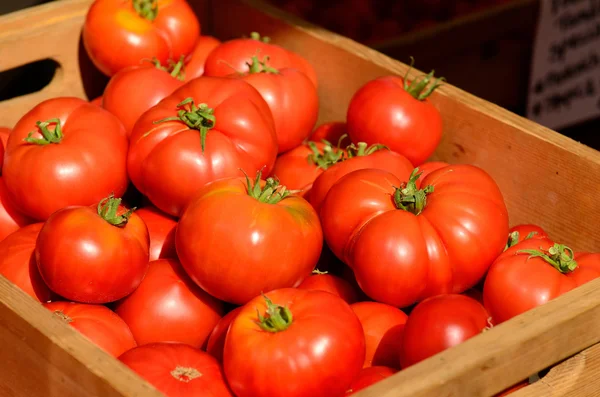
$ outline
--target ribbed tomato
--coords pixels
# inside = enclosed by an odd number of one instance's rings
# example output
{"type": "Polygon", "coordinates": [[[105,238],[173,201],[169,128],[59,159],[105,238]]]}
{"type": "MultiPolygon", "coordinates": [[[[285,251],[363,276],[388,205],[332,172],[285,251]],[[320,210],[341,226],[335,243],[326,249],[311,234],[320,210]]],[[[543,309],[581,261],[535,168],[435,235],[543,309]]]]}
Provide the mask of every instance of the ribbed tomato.
{"type": "Polygon", "coordinates": [[[175,243],[175,230],[178,222],[172,217],[164,213],[153,206],[147,206],[136,210],[136,214],[144,221],[148,229],[150,241],[150,246],[149,261],[168,258],[177,258],[175,243]]]}

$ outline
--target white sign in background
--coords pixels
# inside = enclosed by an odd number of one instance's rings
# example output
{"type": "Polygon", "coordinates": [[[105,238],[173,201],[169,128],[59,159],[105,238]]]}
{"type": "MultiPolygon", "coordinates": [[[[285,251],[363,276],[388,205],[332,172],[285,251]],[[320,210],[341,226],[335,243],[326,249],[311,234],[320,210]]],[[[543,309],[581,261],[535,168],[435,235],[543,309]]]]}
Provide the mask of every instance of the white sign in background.
{"type": "Polygon", "coordinates": [[[541,0],[537,33],[534,45],[528,103],[527,117],[551,129],[560,129],[593,118],[600,117],[600,0],[541,0]]]}

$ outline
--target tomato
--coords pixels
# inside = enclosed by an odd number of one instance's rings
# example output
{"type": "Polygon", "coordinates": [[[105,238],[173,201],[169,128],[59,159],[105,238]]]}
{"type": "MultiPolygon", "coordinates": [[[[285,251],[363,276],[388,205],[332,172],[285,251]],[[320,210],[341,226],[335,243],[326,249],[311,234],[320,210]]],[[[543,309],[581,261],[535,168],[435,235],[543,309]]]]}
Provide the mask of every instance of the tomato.
{"type": "Polygon", "coordinates": [[[385,366],[400,369],[399,355],[404,327],[407,320],[407,315],[398,308],[381,303],[375,302],[359,302],[351,305],[351,307],[361,322],[365,334],[366,344],[366,355],[363,367],[380,366],[385,366]]]}
{"type": "Polygon", "coordinates": [[[188,345],[175,343],[156,343],[137,347],[123,354],[118,359],[168,397],[181,397],[200,396],[223,397],[233,397],[224,379],[222,369],[217,361],[207,353],[188,345]]]}
{"type": "Polygon", "coordinates": [[[2,173],[2,167],[4,159],[4,153],[9,134],[10,134],[10,129],[6,127],[0,127],[0,176],[2,173]]]}
{"type": "Polygon", "coordinates": [[[334,145],[338,145],[340,147],[344,147],[350,145],[351,143],[347,134],[347,127],[345,122],[329,122],[322,124],[313,131],[309,138],[311,141],[320,142],[324,140],[334,145]]]}
{"type": "Polygon", "coordinates": [[[206,60],[204,72],[208,76],[227,76],[235,72],[246,73],[249,69],[248,63],[252,57],[258,54],[262,57],[269,57],[270,66],[276,69],[291,68],[297,69],[304,74],[317,86],[317,78],[315,70],[305,59],[298,55],[279,46],[269,43],[270,39],[266,37],[261,38],[258,33],[253,32],[250,38],[239,38],[227,41],[215,48],[209,55],[206,60]]]}
{"type": "Polygon", "coordinates": [[[285,287],[294,287],[310,274],[317,262],[323,245],[323,238],[318,216],[307,201],[299,197],[287,194],[284,188],[271,178],[261,182],[259,172],[254,182],[240,178],[229,178],[216,181],[202,189],[190,203],[181,217],[176,232],[176,246],[178,255],[185,270],[197,284],[210,294],[222,300],[236,304],[244,304],[262,292],[285,287]]]}
{"type": "Polygon", "coordinates": [[[221,41],[211,36],[200,36],[197,41],[196,45],[190,56],[189,60],[185,65],[185,79],[188,81],[201,76],[204,74],[204,65],[209,54],[217,47],[221,44],[221,41]]]}
{"type": "Polygon", "coordinates": [[[129,326],[137,343],[141,345],[159,342],[177,342],[184,343],[200,348],[204,345],[209,335],[223,314],[223,304],[202,290],[189,279],[176,259],[161,259],[150,263],[147,273],[139,287],[130,295],[119,302],[116,306],[115,311],[129,326]]]}
{"type": "Polygon", "coordinates": [[[82,33],[83,43],[88,54],[96,67],[109,77],[129,66],[138,65],[141,60],[155,57],[163,64],[169,59],[178,59],[191,53],[200,33],[200,24],[186,0],[134,0],[130,1],[116,0],[95,0],[87,14],[82,33]]]}
{"type": "Polygon", "coordinates": [[[331,274],[319,273],[315,273],[303,280],[297,288],[301,289],[326,291],[340,297],[346,302],[350,304],[354,303],[358,301],[358,293],[350,283],[342,278],[331,274]]]}
{"type": "Polygon", "coordinates": [[[124,129],[118,119],[104,109],[78,98],[63,97],[46,100],[36,106],[21,118],[10,135],[5,156],[3,171],[3,178],[7,188],[8,195],[19,211],[28,216],[37,220],[46,220],[53,212],[71,205],[91,205],[111,193],[121,196],[128,186],[126,163],[128,144],[124,129]]]}
{"type": "Polygon", "coordinates": [[[106,303],[115,301],[132,293],[140,284],[148,268],[149,239],[147,228],[142,220],[131,210],[127,211],[120,204],[121,200],[111,197],[103,200],[95,207],[71,206],[55,212],[44,224],[39,234],[35,251],[37,261],[41,276],[51,290],[69,300],[87,303],[106,303]]]}
{"type": "Polygon", "coordinates": [[[417,186],[420,187],[422,181],[427,175],[436,170],[448,166],[449,164],[444,162],[438,161],[431,161],[433,162],[428,162],[424,163],[419,166],[419,171],[420,175],[418,179],[417,180],[417,186]]]}
{"type": "Polygon", "coordinates": [[[395,374],[396,370],[392,368],[383,366],[375,366],[371,367],[367,367],[362,369],[352,383],[349,389],[347,390],[346,395],[351,395],[376,383],[382,380],[395,374]]]}
{"type": "Polygon", "coordinates": [[[214,357],[221,363],[223,362],[223,354],[226,336],[230,326],[233,321],[242,308],[238,307],[228,313],[220,320],[212,331],[209,337],[206,347],[206,351],[214,357]]]}
{"type": "Polygon", "coordinates": [[[508,216],[501,192],[495,182],[485,171],[470,165],[453,165],[433,171],[422,181],[423,189],[416,188],[417,168],[406,182],[383,170],[367,169],[355,171],[343,177],[331,188],[321,208],[321,221],[327,244],[336,255],[352,268],[362,290],[374,300],[399,307],[405,307],[431,296],[449,292],[460,293],[475,285],[483,276],[489,267],[505,246],[508,229],[508,216]]]}
{"type": "Polygon", "coordinates": [[[6,278],[33,298],[41,302],[47,302],[54,296],[46,285],[40,275],[34,253],[38,235],[44,223],[36,223],[24,227],[14,232],[0,242],[0,274],[6,278]]]}
{"type": "Polygon", "coordinates": [[[105,306],[101,305],[86,304],[69,302],[58,301],[44,304],[44,307],[51,311],[58,317],[80,332],[90,340],[108,353],[115,357],[119,356],[123,353],[137,346],[133,336],[127,324],[116,314],[105,306]]]}
{"type": "Polygon", "coordinates": [[[351,100],[347,115],[347,124],[348,132],[352,142],[365,142],[369,144],[379,143],[386,145],[389,149],[405,156],[416,166],[420,165],[430,157],[438,146],[442,136],[442,119],[440,113],[431,103],[427,97],[438,84],[439,78],[427,89],[426,84],[430,82],[433,73],[408,85],[406,78],[391,76],[378,78],[367,83],[357,91],[351,100]]]}
{"type": "Polygon", "coordinates": [[[332,186],[344,176],[351,172],[359,169],[376,168],[390,172],[396,176],[401,180],[407,180],[414,168],[410,162],[403,156],[385,149],[381,149],[376,145],[369,148],[363,143],[359,143],[357,146],[348,148],[349,159],[337,163],[328,167],[328,169],[316,178],[311,189],[309,198],[310,202],[317,212],[320,214],[324,199],[332,186]]]}
{"type": "Polygon", "coordinates": [[[527,239],[534,238],[548,238],[547,233],[540,227],[536,225],[530,224],[520,224],[513,227],[509,229],[508,241],[505,249],[507,249],[527,239]]]}
{"type": "Polygon", "coordinates": [[[242,79],[258,90],[269,106],[274,120],[278,144],[278,153],[284,153],[300,145],[310,134],[317,120],[319,105],[317,89],[307,76],[296,69],[288,68],[277,69],[267,64],[267,57],[261,62],[256,55],[250,60],[248,72],[241,74],[232,74],[231,77],[242,79]]]}
{"type": "Polygon", "coordinates": [[[90,101],[90,103],[96,105],[100,107],[102,107],[103,97],[101,96],[98,97],[90,101]]]}
{"type": "Polygon", "coordinates": [[[400,361],[402,368],[406,368],[447,349],[457,345],[470,338],[478,335],[491,326],[489,314],[483,306],[475,300],[463,295],[453,294],[433,296],[418,304],[412,311],[405,325],[400,354],[400,361]]]}
{"type": "Polygon", "coordinates": [[[276,178],[289,189],[301,191],[299,193],[302,197],[307,198],[313,183],[317,177],[332,165],[343,159],[345,155],[345,150],[336,148],[328,144],[315,142],[310,141],[287,152],[279,156],[276,161],[270,175],[276,178]]]}
{"type": "Polygon", "coordinates": [[[183,85],[182,61],[165,68],[158,61],[154,64],[147,62],[125,68],[116,73],[110,80],[104,91],[103,98],[103,107],[119,118],[125,128],[128,138],[135,124],[143,113],[183,85]]]}
{"type": "Polygon", "coordinates": [[[4,178],[0,177],[0,242],[9,235],[17,230],[21,227],[33,222],[28,218],[17,210],[15,205],[10,198],[5,185],[4,178]]]}
{"type": "Polygon", "coordinates": [[[224,360],[224,371],[234,394],[239,397],[277,397],[281,396],[292,397],[299,396],[324,397],[343,395],[361,369],[365,354],[364,335],[360,323],[347,303],[335,295],[326,292],[284,288],[269,292],[266,296],[259,296],[247,303],[232,322],[225,341],[224,360]]]}
{"type": "Polygon", "coordinates": [[[484,285],[484,303],[496,323],[502,323],[517,315],[541,305],[587,282],[600,276],[600,254],[574,253],[569,247],[555,243],[548,238],[531,238],[509,248],[497,258],[489,270],[484,285]]]}
{"type": "Polygon", "coordinates": [[[136,214],[142,219],[148,228],[150,240],[150,247],[149,260],[152,261],[159,259],[170,258],[177,258],[175,243],[175,231],[177,224],[175,219],[163,213],[159,210],[152,206],[148,206],[136,210],[136,214]]]}
{"type": "Polygon", "coordinates": [[[251,175],[261,169],[266,173],[271,172],[277,153],[277,143],[273,121],[268,105],[256,90],[246,82],[227,78],[201,77],[191,81],[160,102],[141,117],[133,130],[128,160],[128,170],[133,183],[140,192],[147,196],[156,207],[173,216],[178,216],[199,188],[216,179],[243,175],[240,169],[251,175]]]}

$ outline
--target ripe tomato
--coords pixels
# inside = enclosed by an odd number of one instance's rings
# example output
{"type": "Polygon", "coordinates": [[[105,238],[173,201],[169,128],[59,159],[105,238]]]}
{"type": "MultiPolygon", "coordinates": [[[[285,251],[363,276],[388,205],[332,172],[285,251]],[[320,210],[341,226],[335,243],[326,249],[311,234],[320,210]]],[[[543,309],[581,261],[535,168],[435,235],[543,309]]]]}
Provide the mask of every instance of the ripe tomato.
{"type": "Polygon", "coordinates": [[[142,219],[148,228],[150,241],[150,247],[149,260],[152,261],[159,259],[170,258],[177,258],[175,243],[175,231],[177,224],[176,220],[152,206],[148,206],[143,208],[136,210],[136,214],[142,219]]]}
{"type": "Polygon", "coordinates": [[[527,239],[534,238],[534,239],[541,238],[548,238],[547,233],[540,227],[536,225],[530,224],[520,224],[513,227],[509,229],[508,241],[505,250],[527,239]]]}
{"type": "Polygon", "coordinates": [[[346,395],[351,395],[376,383],[382,380],[395,374],[396,370],[392,368],[383,366],[374,366],[372,367],[367,367],[362,369],[357,376],[353,381],[349,389],[347,390],[346,395]]]}
{"type": "Polygon", "coordinates": [[[380,366],[385,366],[400,369],[399,356],[403,331],[408,316],[398,308],[378,302],[359,302],[351,305],[351,307],[361,322],[365,334],[366,344],[366,355],[363,367],[380,366]]]}
{"type": "Polygon", "coordinates": [[[270,61],[270,66],[277,69],[290,68],[294,68],[303,73],[317,86],[317,78],[315,70],[305,59],[293,52],[287,50],[279,46],[269,43],[270,39],[266,37],[261,38],[258,33],[252,32],[250,38],[240,38],[227,41],[218,46],[210,53],[206,60],[204,72],[208,76],[227,76],[235,72],[244,73],[249,70],[248,64],[253,56],[259,54],[263,57],[268,57],[270,61]]]}
{"type": "Polygon", "coordinates": [[[121,199],[110,197],[103,200],[95,207],[72,206],[57,211],[45,222],[39,234],[35,251],[40,274],[51,290],[69,300],[87,303],[106,303],[115,301],[132,293],[141,282],[148,268],[149,239],[147,228],[142,220],[131,210],[127,211],[120,205],[121,199]]]}
{"type": "Polygon", "coordinates": [[[96,105],[100,107],[102,107],[102,105],[103,97],[101,96],[98,97],[90,101],[90,103],[96,105]]]}
{"type": "Polygon", "coordinates": [[[2,167],[4,159],[4,153],[9,134],[10,134],[10,129],[6,127],[0,127],[0,176],[2,173],[2,167]]]}
{"type": "Polygon", "coordinates": [[[232,74],[231,77],[242,79],[258,90],[269,106],[274,120],[278,144],[278,153],[284,153],[300,145],[310,134],[317,120],[319,105],[318,96],[316,88],[306,75],[296,69],[288,68],[277,69],[267,65],[267,57],[261,62],[256,55],[249,61],[249,72],[232,74]]]}
{"type": "Polygon", "coordinates": [[[119,118],[125,128],[128,138],[130,135],[135,123],[143,113],[183,85],[183,76],[182,71],[183,61],[180,60],[177,64],[171,64],[168,68],[162,66],[157,60],[154,64],[147,62],[125,68],[116,73],[110,80],[104,91],[103,98],[103,107],[119,118]]]}
{"type": "Polygon", "coordinates": [[[406,182],[383,170],[365,169],[352,172],[341,179],[332,187],[322,205],[321,218],[325,238],[332,251],[353,269],[360,288],[372,299],[398,307],[405,307],[431,296],[449,292],[460,293],[475,285],[505,246],[508,229],[508,214],[500,191],[494,180],[484,171],[472,165],[453,165],[436,170],[424,179],[422,189],[416,188],[417,168],[406,182]]]}
{"type": "Polygon", "coordinates": [[[587,282],[600,276],[600,254],[575,253],[568,247],[555,243],[548,238],[531,238],[511,247],[499,256],[490,268],[484,284],[484,304],[497,324],[504,322],[517,315],[541,305],[587,282]]]}
{"type": "Polygon", "coordinates": [[[58,301],[44,304],[47,309],[51,311],[58,317],[76,329],[101,348],[113,356],[117,357],[129,350],[137,346],[133,336],[127,324],[115,313],[103,305],[97,305],[58,301]]]}
{"type": "Polygon", "coordinates": [[[304,199],[289,194],[274,180],[260,181],[260,171],[254,182],[240,178],[229,178],[216,181],[202,189],[185,210],[179,222],[176,233],[176,248],[183,267],[195,282],[210,294],[222,300],[237,304],[244,304],[264,291],[297,285],[312,272],[319,258],[323,243],[322,232],[317,214],[304,199]]]}
{"type": "Polygon", "coordinates": [[[386,145],[389,149],[405,156],[416,166],[426,161],[433,153],[441,140],[442,132],[442,119],[440,113],[427,98],[438,85],[438,80],[427,88],[433,72],[425,77],[408,85],[406,78],[391,76],[382,77],[369,82],[359,89],[351,100],[347,115],[347,124],[348,132],[352,142],[365,142],[369,144],[379,143],[386,145]]]}
{"type": "Polygon", "coordinates": [[[226,338],[224,354],[224,370],[231,389],[239,397],[277,397],[281,396],[292,397],[300,396],[323,397],[343,395],[361,368],[365,354],[364,335],[360,323],[346,302],[332,294],[321,291],[311,291],[289,288],[270,291],[267,296],[259,296],[247,303],[233,320],[226,338]]]}
{"type": "Polygon", "coordinates": [[[347,134],[347,127],[345,122],[328,122],[321,125],[314,130],[309,139],[316,142],[320,142],[323,140],[335,145],[336,144],[340,147],[344,147],[351,144],[350,140],[347,134]]]}
{"type": "Polygon", "coordinates": [[[9,235],[17,230],[21,227],[33,222],[28,218],[17,210],[15,205],[10,198],[5,185],[4,178],[0,177],[0,242],[9,235]]]}
{"type": "Polygon", "coordinates": [[[430,162],[427,162],[422,164],[418,167],[420,175],[418,179],[417,180],[417,186],[420,187],[423,179],[432,172],[438,169],[448,166],[449,164],[444,162],[438,161],[434,161],[430,162]]]}
{"type": "Polygon", "coordinates": [[[167,397],[207,396],[216,397],[233,397],[226,383],[221,366],[212,356],[200,350],[185,344],[171,343],[156,343],[137,347],[123,354],[118,359],[151,384],[167,397]]]}
{"type": "Polygon", "coordinates": [[[210,334],[206,347],[206,351],[214,357],[221,363],[223,362],[223,355],[226,336],[230,326],[242,307],[237,307],[225,315],[217,324],[210,334]]]}
{"type": "Polygon", "coordinates": [[[359,294],[349,282],[342,278],[331,274],[319,273],[315,273],[303,280],[297,288],[301,289],[325,291],[334,294],[341,298],[346,302],[350,304],[357,302],[359,294]]]}
{"type": "Polygon", "coordinates": [[[349,159],[338,162],[328,167],[328,169],[316,178],[311,189],[309,199],[312,205],[319,214],[325,198],[331,187],[343,177],[349,173],[359,169],[376,168],[390,172],[403,181],[407,180],[414,168],[410,162],[403,156],[391,151],[384,149],[380,149],[378,145],[373,146],[368,149],[365,143],[360,143],[356,146],[352,146],[347,149],[349,159]]]}
{"type": "Polygon", "coordinates": [[[406,368],[451,347],[458,345],[468,339],[481,333],[487,328],[491,327],[490,316],[484,307],[479,302],[466,296],[457,294],[432,296],[418,304],[412,311],[405,325],[400,352],[400,363],[402,368],[406,368]]]}
{"type": "Polygon", "coordinates": [[[47,302],[52,298],[52,294],[40,276],[35,257],[34,252],[38,235],[44,223],[36,223],[24,227],[14,232],[0,242],[0,274],[6,278],[33,298],[41,302],[47,302]]]}
{"type": "Polygon", "coordinates": [[[200,33],[200,24],[193,11],[185,0],[134,0],[130,1],[114,0],[95,0],[88,12],[83,28],[83,41],[86,51],[97,68],[109,77],[129,66],[138,65],[141,60],[156,57],[162,64],[169,59],[178,59],[191,53],[200,33]]]}
{"type": "Polygon", "coordinates": [[[197,41],[196,45],[190,56],[188,61],[185,66],[185,79],[188,81],[201,76],[204,74],[204,65],[209,54],[217,47],[221,44],[221,41],[211,36],[200,36],[197,41]]]}
{"type": "Polygon", "coordinates": [[[3,168],[3,176],[9,196],[19,211],[36,220],[45,220],[55,211],[71,205],[92,205],[112,192],[117,195],[123,194],[128,186],[126,163],[128,144],[124,129],[118,119],[104,109],[78,98],[63,97],[47,100],[37,105],[20,119],[9,137],[3,168]],[[31,172],[31,170],[43,170],[43,172],[31,172]]]}
{"type": "Polygon", "coordinates": [[[191,81],[160,102],[141,117],[133,130],[128,160],[128,169],[132,181],[139,191],[148,197],[155,206],[172,216],[178,216],[199,188],[212,181],[227,177],[242,176],[241,169],[248,173],[254,173],[263,168],[267,174],[272,169],[277,153],[277,143],[273,121],[268,105],[256,90],[246,82],[227,78],[201,77],[191,81]]]}
{"type": "Polygon", "coordinates": [[[163,259],[151,262],[148,271],[142,282],[136,290],[117,304],[115,311],[129,326],[138,345],[160,342],[177,342],[184,343],[200,348],[204,345],[209,335],[223,314],[223,304],[209,295],[192,282],[183,270],[179,262],[175,259],[163,259]]]}

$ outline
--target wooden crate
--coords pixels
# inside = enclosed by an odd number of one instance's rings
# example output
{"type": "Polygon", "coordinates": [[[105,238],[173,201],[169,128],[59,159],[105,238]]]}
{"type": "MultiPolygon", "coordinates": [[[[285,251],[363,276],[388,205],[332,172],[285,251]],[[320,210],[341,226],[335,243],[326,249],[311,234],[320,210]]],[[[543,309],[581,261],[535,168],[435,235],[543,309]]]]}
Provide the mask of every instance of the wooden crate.
{"type": "MultiPolygon", "coordinates": [[[[600,238],[595,229],[600,222],[600,209],[594,188],[600,184],[600,153],[452,86],[444,85],[431,99],[443,115],[445,136],[434,158],[454,163],[473,163],[487,170],[496,180],[505,196],[512,223],[533,222],[540,224],[555,238],[569,244],[576,250],[600,251],[600,238]]],[[[600,362],[600,280],[595,280],[543,306],[521,315],[457,346],[411,367],[356,395],[362,397],[423,396],[490,396],[541,370],[559,363],[541,380],[517,392],[513,396],[580,396],[600,394],[600,387],[595,372],[600,362]]],[[[0,276],[0,396],[36,397],[41,396],[134,396],[153,397],[161,395],[122,364],[105,353],[0,276]]],[[[256,30],[272,37],[273,41],[301,54],[315,66],[320,82],[320,121],[343,120],[351,95],[364,83],[379,76],[406,73],[407,66],[364,46],[284,14],[259,0],[216,0],[209,3],[193,3],[218,38],[227,39],[256,30]]],[[[64,0],[0,17],[0,71],[43,58],[52,58],[60,64],[59,71],[50,85],[40,92],[0,103],[0,125],[11,125],[30,107],[42,100],[57,95],[86,96],[86,76],[93,76],[80,45],[80,30],[90,0],[64,0]]]]}

